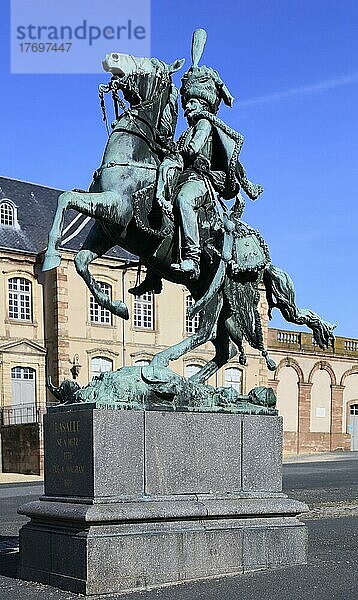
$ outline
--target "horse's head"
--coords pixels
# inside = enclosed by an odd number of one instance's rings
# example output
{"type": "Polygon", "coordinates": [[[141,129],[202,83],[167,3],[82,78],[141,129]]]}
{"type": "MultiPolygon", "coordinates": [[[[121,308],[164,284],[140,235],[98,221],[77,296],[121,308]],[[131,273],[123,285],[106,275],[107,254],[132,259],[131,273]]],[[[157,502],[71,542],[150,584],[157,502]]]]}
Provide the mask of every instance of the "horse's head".
{"type": "Polygon", "coordinates": [[[178,91],[172,82],[171,75],[182,67],[186,59],[177,59],[173,63],[168,64],[155,58],[139,58],[131,55],[118,53],[110,53],[105,56],[103,63],[104,70],[112,74],[118,88],[122,90],[124,98],[129,102],[131,107],[140,110],[145,110],[147,119],[151,121],[163,146],[169,146],[173,139],[177,120],[178,109],[177,105],[178,91]]]}
{"type": "Polygon", "coordinates": [[[114,52],[106,55],[102,63],[105,71],[111,73],[117,81],[118,87],[122,90],[125,97],[129,102],[132,107],[140,105],[147,101],[153,101],[155,98],[164,94],[167,89],[169,93],[171,85],[171,74],[181,69],[186,59],[179,59],[170,64],[168,64],[155,58],[143,58],[135,57],[131,55],[114,52]]]}
{"type": "Polygon", "coordinates": [[[170,64],[155,58],[145,58],[135,57],[129,54],[117,53],[111,53],[106,55],[102,63],[104,70],[123,77],[131,74],[138,73],[146,74],[155,73],[159,70],[171,74],[181,69],[186,59],[178,59],[170,64]]]}

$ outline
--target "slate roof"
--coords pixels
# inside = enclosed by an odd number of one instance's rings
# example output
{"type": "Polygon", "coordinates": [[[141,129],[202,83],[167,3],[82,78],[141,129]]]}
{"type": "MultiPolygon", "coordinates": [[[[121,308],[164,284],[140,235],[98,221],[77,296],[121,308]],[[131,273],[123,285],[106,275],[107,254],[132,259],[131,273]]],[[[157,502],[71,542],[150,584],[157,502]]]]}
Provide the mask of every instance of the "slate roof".
{"type": "MultiPolygon", "coordinates": [[[[45,249],[47,244],[47,238],[53,219],[57,204],[57,199],[62,190],[10,178],[0,177],[0,202],[6,198],[11,200],[17,207],[17,217],[20,228],[16,229],[10,226],[0,225],[0,249],[27,252],[37,254],[45,249]]],[[[64,232],[68,226],[68,231],[64,234],[62,248],[70,250],[79,250],[89,231],[94,222],[93,218],[86,222],[86,217],[71,209],[66,214],[64,232]]],[[[106,254],[111,257],[134,262],[137,258],[125,250],[117,246],[106,254]]]]}

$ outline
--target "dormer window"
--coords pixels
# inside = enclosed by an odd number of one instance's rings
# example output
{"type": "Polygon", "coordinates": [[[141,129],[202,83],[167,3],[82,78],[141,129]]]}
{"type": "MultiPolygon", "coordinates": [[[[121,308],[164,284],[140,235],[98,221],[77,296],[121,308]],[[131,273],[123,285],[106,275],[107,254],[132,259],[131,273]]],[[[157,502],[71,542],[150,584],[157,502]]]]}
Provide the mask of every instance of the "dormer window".
{"type": "Polygon", "coordinates": [[[0,202],[0,225],[2,225],[18,229],[19,225],[17,219],[17,207],[10,199],[5,199],[0,202]]]}

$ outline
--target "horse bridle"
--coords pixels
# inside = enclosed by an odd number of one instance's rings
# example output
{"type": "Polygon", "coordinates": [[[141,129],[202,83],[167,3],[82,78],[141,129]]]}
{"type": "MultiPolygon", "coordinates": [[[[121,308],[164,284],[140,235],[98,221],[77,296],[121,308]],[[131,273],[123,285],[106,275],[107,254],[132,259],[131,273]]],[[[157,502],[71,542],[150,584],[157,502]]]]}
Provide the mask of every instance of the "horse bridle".
{"type": "MultiPolygon", "coordinates": [[[[160,97],[168,83],[168,81],[163,80],[163,84],[157,91],[150,100],[145,100],[134,106],[130,109],[118,94],[120,87],[120,83],[123,79],[119,80],[118,76],[113,75],[109,83],[99,85],[99,95],[101,108],[108,135],[110,135],[107,118],[105,100],[105,94],[111,92],[114,105],[116,119],[115,124],[112,124],[113,133],[114,131],[127,133],[131,133],[141,138],[155,154],[159,154],[164,151],[164,146],[155,141],[159,136],[158,128],[153,126],[150,122],[137,112],[149,107],[160,97]],[[125,116],[128,116],[130,122],[134,124],[138,131],[134,131],[125,127],[117,127],[118,122],[125,116]],[[137,121],[141,121],[152,132],[153,140],[151,140],[143,129],[139,125],[137,121]],[[119,114],[119,107],[123,110],[122,115],[119,114]]],[[[98,179],[104,169],[117,166],[131,166],[131,163],[119,163],[116,161],[110,161],[96,170],[93,175],[94,180],[98,179]]],[[[152,165],[142,165],[135,163],[136,168],[157,169],[152,165]]],[[[138,89],[134,91],[140,97],[138,89]]],[[[133,75],[144,75],[135,72],[133,75]]],[[[128,82],[129,75],[126,79],[128,82]]]]}
{"type": "MultiPolygon", "coordinates": [[[[166,87],[170,82],[170,78],[163,80],[162,84],[152,98],[141,102],[130,108],[126,105],[123,99],[119,96],[118,91],[122,87],[121,83],[126,82],[136,75],[142,76],[146,73],[134,73],[123,79],[113,74],[109,84],[101,84],[99,87],[99,95],[101,108],[108,135],[110,135],[107,118],[105,102],[105,94],[111,92],[114,105],[115,115],[116,119],[115,124],[124,116],[128,116],[129,120],[134,124],[138,131],[137,133],[132,130],[124,128],[116,129],[116,125],[112,124],[112,129],[119,131],[129,132],[142,138],[155,153],[157,153],[163,150],[163,146],[154,141],[159,137],[159,129],[151,123],[141,115],[137,113],[150,107],[160,98],[166,87]],[[138,125],[137,121],[140,121],[146,125],[153,135],[154,144],[148,137],[145,131],[138,125]],[[123,110],[122,115],[119,114],[119,107],[123,110]]],[[[139,89],[133,89],[137,95],[140,99],[139,89]]]]}

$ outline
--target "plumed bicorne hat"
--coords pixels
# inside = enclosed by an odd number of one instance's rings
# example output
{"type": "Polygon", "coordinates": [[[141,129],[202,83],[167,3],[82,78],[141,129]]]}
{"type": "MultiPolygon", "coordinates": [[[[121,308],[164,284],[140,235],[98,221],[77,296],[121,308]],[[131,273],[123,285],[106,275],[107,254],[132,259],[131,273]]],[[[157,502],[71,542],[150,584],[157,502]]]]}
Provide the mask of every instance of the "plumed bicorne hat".
{"type": "Polygon", "coordinates": [[[203,52],[207,37],[206,31],[202,29],[198,29],[194,31],[192,43],[192,65],[182,79],[182,85],[180,90],[183,106],[185,106],[189,99],[196,98],[203,100],[208,104],[210,112],[214,114],[218,111],[219,106],[222,100],[227,106],[232,106],[234,99],[216,70],[206,66],[197,66],[203,52]]]}

